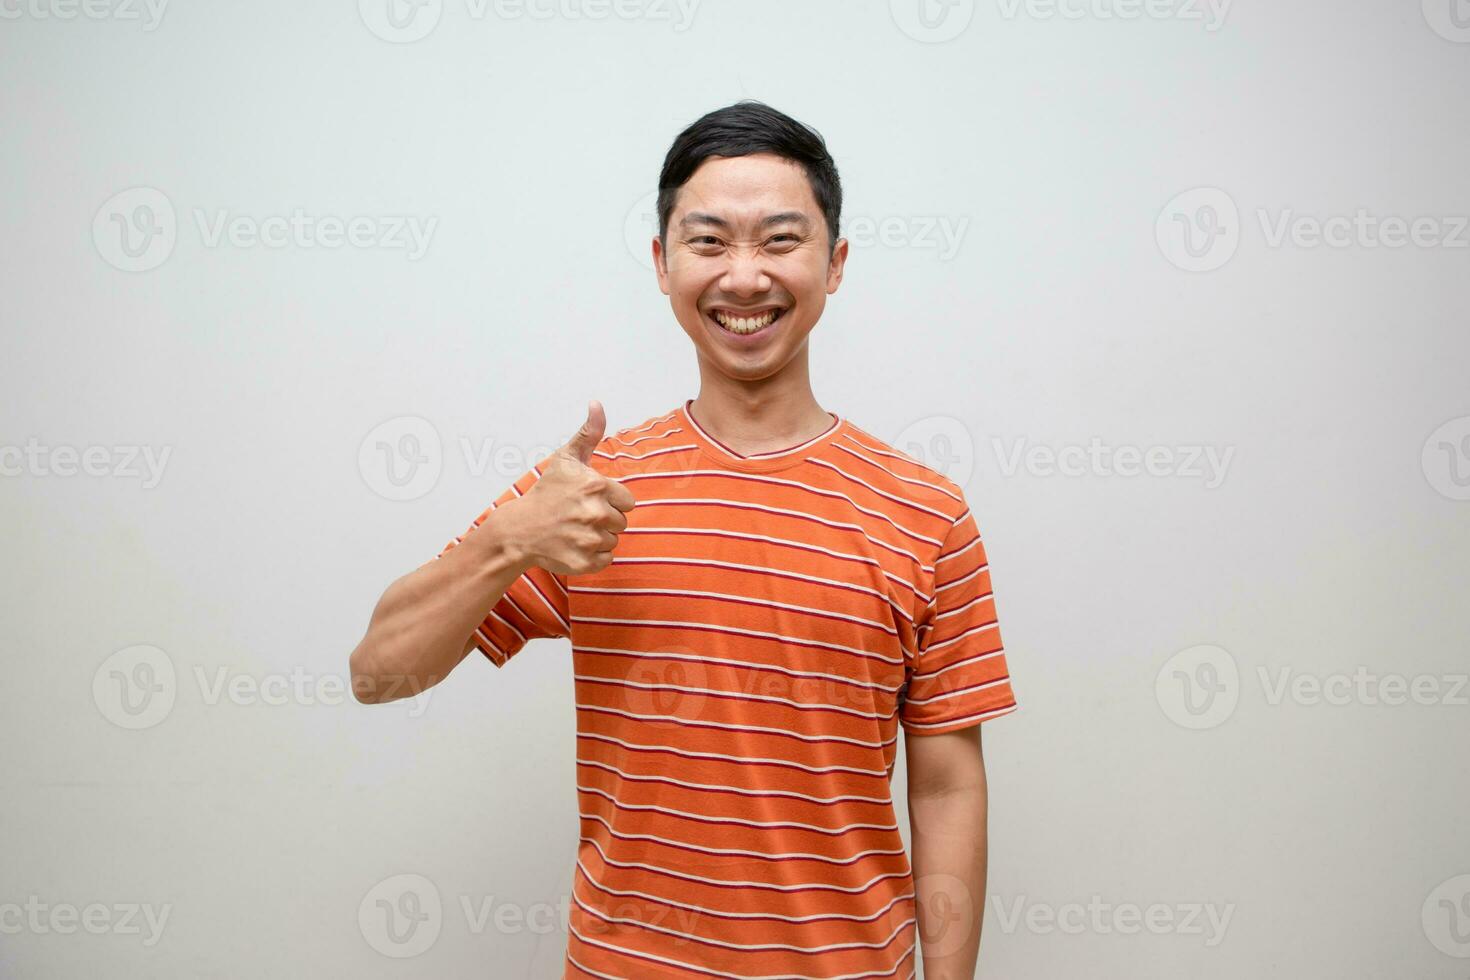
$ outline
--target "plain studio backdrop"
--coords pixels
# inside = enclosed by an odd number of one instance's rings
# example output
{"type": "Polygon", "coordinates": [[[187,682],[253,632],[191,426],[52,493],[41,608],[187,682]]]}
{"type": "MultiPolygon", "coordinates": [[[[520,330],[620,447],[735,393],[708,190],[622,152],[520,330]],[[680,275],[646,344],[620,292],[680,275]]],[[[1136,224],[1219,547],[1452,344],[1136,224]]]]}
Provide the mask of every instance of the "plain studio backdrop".
{"type": "Polygon", "coordinates": [[[0,976],[559,977],[577,830],[570,645],[535,640],[502,672],[477,654],[421,698],[368,708],[350,698],[347,659],[385,585],[430,558],[601,400],[613,433],[697,394],[695,354],[657,287],[647,254],[658,168],[675,133],[709,109],[756,97],[821,130],[846,186],[847,278],[809,339],[818,402],[961,482],[985,536],[1019,712],[983,726],[991,789],[989,890],[979,974],[988,977],[1448,977],[1470,975],[1470,730],[1465,597],[1470,569],[1469,182],[1470,13],[1463,3],[954,0],[836,2],[362,0],[324,4],[10,0],[0,3],[1,512],[5,704],[0,716],[0,976]]]}

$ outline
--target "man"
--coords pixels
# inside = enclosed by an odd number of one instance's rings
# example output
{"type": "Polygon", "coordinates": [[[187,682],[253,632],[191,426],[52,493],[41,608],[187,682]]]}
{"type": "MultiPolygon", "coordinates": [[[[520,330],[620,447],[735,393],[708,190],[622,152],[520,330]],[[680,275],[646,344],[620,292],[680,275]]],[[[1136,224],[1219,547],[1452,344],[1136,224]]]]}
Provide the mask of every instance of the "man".
{"type": "Polygon", "coordinates": [[[981,538],[960,486],[817,403],[810,387],[807,337],[841,280],[849,243],[838,237],[841,183],[820,135],[773,108],[749,100],[710,113],[689,126],[668,150],[660,180],[659,235],[650,242],[659,284],[698,354],[699,396],[608,437],[599,401],[572,439],[517,480],[455,542],[384,592],[351,665],[360,701],[392,700],[437,682],[476,647],[501,668],[532,638],[570,637],[574,664],[581,835],[573,884],[565,977],[913,977],[919,955],[930,980],[974,977],[985,895],[987,793],[978,724],[1015,710],[981,538]],[[889,787],[903,727],[914,862],[903,851],[889,787]]]}

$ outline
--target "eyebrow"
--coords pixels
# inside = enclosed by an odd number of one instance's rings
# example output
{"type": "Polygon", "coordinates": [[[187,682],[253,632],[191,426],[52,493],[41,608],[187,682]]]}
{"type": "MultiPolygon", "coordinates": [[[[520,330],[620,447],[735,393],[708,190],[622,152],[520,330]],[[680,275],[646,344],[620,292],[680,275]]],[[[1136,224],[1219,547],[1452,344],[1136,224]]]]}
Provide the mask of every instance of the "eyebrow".
{"type": "MultiPolygon", "coordinates": [[[[804,213],[796,211],[788,211],[768,215],[759,222],[758,228],[764,229],[777,224],[795,223],[806,229],[811,228],[811,221],[804,213]]],[[[731,224],[724,219],[712,214],[701,212],[691,212],[682,218],[679,224],[681,228],[701,224],[712,225],[727,231],[731,224]]]]}

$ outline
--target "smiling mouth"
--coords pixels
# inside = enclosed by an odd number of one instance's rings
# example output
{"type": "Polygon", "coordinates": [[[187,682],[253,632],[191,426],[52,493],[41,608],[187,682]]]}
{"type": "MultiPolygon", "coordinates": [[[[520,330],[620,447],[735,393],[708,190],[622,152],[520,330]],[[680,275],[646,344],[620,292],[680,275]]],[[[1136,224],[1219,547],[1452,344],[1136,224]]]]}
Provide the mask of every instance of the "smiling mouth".
{"type": "Polygon", "coordinates": [[[738,311],[716,308],[709,311],[709,315],[724,331],[741,336],[745,336],[757,333],[768,328],[780,320],[786,311],[785,307],[773,306],[754,311],[738,311]]]}

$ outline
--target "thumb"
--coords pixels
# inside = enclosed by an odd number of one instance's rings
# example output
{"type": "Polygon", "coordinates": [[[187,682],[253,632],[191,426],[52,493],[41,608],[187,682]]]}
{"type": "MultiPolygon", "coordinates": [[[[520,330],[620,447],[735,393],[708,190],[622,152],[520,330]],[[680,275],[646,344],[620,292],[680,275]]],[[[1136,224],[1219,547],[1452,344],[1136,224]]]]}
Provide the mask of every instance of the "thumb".
{"type": "Polygon", "coordinates": [[[589,463],[594,449],[603,438],[606,420],[603,408],[598,400],[590,400],[587,419],[562,449],[585,465],[589,463]]]}

